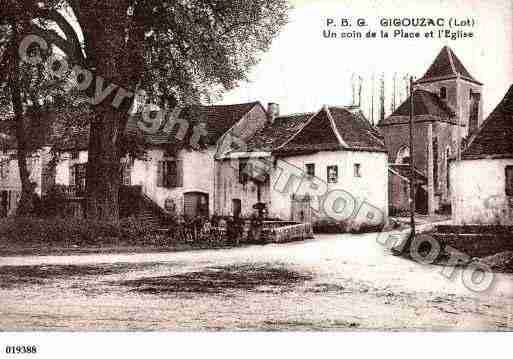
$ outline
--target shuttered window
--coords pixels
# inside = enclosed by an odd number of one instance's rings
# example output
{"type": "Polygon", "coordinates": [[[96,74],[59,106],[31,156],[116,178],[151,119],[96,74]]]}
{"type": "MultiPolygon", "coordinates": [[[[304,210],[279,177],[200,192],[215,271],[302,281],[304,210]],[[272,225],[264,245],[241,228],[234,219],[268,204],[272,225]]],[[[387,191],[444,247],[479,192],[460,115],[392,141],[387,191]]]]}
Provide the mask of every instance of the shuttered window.
{"type": "Polygon", "coordinates": [[[362,177],[361,170],[361,164],[357,163],[355,164],[354,165],[354,177],[362,177]]]}
{"type": "Polygon", "coordinates": [[[1,160],[0,161],[0,176],[2,179],[6,179],[9,177],[9,173],[10,163],[8,159],[3,159],[1,160]]]}
{"type": "Polygon", "coordinates": [[[327,166],[327,183],[338,183],[338,166],[334,165],[330,166],[327,166]]]}
{"type": "Polygon", "coordinates": [[[126,162],[122,164],[121,179],[121,183],[126,186],[130,186],[131,184],[131,175],[132,167],[130,162],[126,162]]]}
{"type": "Polygon", "coordinates": [[[308,163],[304,166],[306,167],[306,172],[307,176],[311,178],[315,177],[315,164],[313,163],[308,163]]]}
{"type": "Polygon", "coordinates": [[[513,196],[513,166],[506,166],[505,173],[506,177],[506,181],[505,185],[506,189],[506,195],[509,196],[513,196]]]}
{"type": "Polygon", "coordinates": [[[158,165],[157,180],[157,186],[165,188],[172,188],[183,187],[183,161],[179,160],[166,160],[162,161],[159,161],[158,165]]]}
{"type": "Polygon", "coordinates": [[[251,173],[252,172],[251,167],[251,163],[250,163],[246,160],[240,160],[239,165],[239,183],[243,184],[247,183],[251,173]]]}
{"type": "Polygon", "coordinates": [[[75,193],[77,196],[81,195],[85,192],[86,184],[86,171],[87,163],[80,163],[82,164],[77,164],[72,166],[70,170],[71,170],[71,175],[70,184],[75,187],[75,193]]]}

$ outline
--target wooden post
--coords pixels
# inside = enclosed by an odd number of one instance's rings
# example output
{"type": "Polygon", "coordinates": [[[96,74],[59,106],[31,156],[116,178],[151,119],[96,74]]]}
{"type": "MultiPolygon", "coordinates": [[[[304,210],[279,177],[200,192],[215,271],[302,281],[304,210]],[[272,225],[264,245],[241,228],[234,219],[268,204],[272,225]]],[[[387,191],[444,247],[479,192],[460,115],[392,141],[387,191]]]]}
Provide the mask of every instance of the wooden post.
{"type": "Polygon", "coordinates": [[[413,77],[410,77],[410,104],[409,135],[410,161],[410,209],[411,235],[411,240],[413,240],[415,235],[415,193],[414,152],[414,102],[413,97],[414,93],[413,86],[413,77]]]}

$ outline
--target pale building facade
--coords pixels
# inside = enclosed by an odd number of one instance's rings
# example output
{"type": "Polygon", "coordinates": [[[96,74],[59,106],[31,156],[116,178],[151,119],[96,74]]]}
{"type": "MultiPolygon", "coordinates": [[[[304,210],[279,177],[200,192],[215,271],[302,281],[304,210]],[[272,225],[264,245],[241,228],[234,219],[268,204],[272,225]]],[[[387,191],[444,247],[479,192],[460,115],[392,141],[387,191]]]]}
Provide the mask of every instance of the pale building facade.
{"type": "Polygon", "coordinates": [[[513,85],[500,103],[484,122],[478,132],[471,137],[468,147],[463,151],[460,161],[452,161],[450,167],[453,219],[455,224],[463,225],[467,224],[486,225],[513,225],[513,85]]]}
{"type": "Polygon", "coordinates": [[[219,212],[224,215],[250,215],[258,203],[266,204],[270,217],[303,222],[315,222],[325,219],[371,225],[378,225],[387,221],[388,213],[388,157],[382,140],[377,132],[360,113],[355,114],[349,108],[323,107],[319,112],[276,117],[272,110],[275,105],[271,104],[268,113],[268,125],[255,134],[247,144],[247,151],[233,151],[224,154],[218,168],[216,196],[219,200],[219,212]],[[248,175],[244,172],[249,167],[248,175]],[[366,216],[371,211],[373,216],[366,216]]]}
{"type": "MultiPolygon", "coordinates": [[[[269,104],[268,110],[257,102],[237,105],[203,106],[197,111],[202,117],[192,123],[205,122],[207,130],[197,148],[192,148],[185,143],[178,146],[173,136],[176,132],[141,133],[136,116],[129,122],[127,133],[143,140],[144,155],[122,158],[120,177],[121,183],[132,188],[165,212],[193,217],[217,215],[247,217],[254,213],[258,205],[264,204],[272,218],[305,222],[313,222],[329,217],[335,220],[354,220],[363,206],[367,212],[361,219],[368,224],[385,221],[388,215],[387,153],[381,136],[355,108],[324,107],[315,113],[280,116],[278,104],[269,104]],[[341,201],[348,201],[345,209],[340,207],[341,201]],[[372,208],[373,216],[366,216],[372,208]]],[[[88,157],[87,146],[88,142],[87,127],[62,137],[55,144],[50,155],[50,146],[45,147],[46,155],[36,154],[35,159],[46,163],[34,163],[31,175],[38,187],[37,194],[44,195],[53,184],[61,186],[78,204],[85,194],[86,176],[88,157]],[[42,175],[46,165],[51,169],[51,182],[42,175]]],[[[20,189],[12,169],[3,184],[3,188],[20,189]]],[[[8,165],[12,168],[16,164],[11,160],[8,165]]]]}

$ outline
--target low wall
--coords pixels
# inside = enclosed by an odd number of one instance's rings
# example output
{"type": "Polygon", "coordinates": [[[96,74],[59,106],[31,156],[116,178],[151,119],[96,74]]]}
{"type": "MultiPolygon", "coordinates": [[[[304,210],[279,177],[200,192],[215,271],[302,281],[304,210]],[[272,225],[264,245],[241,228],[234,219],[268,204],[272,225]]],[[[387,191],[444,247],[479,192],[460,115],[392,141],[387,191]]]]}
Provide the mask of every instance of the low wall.
{"type": "Polygon", "coordinates": [[[275,224],[272,226],[264,229],[265,234],[268,242],[277,243],[292,241],[309,239],[314,238],[312,225],[309,223],[302,223],[300,224],[296,224],[280,226],[279,227],[275,224]]]}
{"type": "Polygon", "coordinates": [[[484,257],[507,251],[513,251],[513,227],[487,226],[439,226],[433,236],[443,248],[449,246],[471,257],[484,257]]]}

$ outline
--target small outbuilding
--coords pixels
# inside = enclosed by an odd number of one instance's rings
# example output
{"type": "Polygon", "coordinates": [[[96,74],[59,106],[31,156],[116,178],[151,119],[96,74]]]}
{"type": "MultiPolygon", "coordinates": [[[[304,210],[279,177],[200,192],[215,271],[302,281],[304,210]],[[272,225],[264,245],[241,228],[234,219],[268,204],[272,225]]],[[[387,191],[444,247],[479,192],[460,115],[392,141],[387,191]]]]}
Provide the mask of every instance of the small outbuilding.
{"type": "Polygon", "coordinates": [[[463,152],[460,161],[451,161],[450,166],[450,171],[453,217],[454,225],[513,225],[513,86],[511,86],[504,98],[495,109],[483,123],[478,132],[469,139],[469,144],[463,152]]]}

